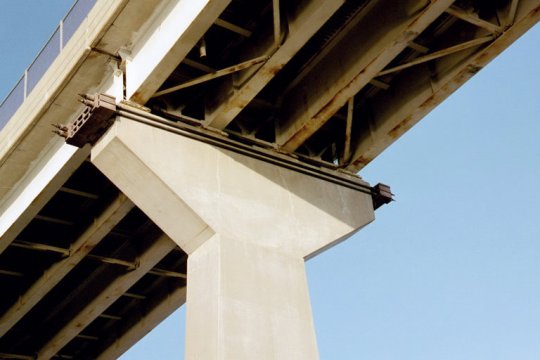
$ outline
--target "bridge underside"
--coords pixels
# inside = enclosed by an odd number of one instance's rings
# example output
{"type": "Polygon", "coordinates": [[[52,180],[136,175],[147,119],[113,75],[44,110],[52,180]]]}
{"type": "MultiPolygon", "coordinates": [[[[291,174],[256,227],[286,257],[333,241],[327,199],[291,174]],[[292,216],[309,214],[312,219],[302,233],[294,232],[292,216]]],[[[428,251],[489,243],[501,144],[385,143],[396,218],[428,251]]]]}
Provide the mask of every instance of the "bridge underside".
{"type": "Polygon", "coordinates": [[[164,236],[161,230],[88,161],[84,160],[39,212],[10,244],[0,256],[3,295],[0,300],[1,321],[0,358],[32,358],[42,348],[57,348],[56,358],[95,359],[100,355],[110,358],[116,358],[160,322],[185,302],[186,270],[187,255],[168,238],[164,236]],[[66,344],[58,349],[58,342],[66,344]]]}
{"type": "Polygon", "coordinates": [[[54,358],[93,359],[118,357],[186,301],[188,255],[166,229],[150,219],[150,212],[135,205],[135,195],[126,196],[90,161],[91,145],[73,148],[51,133],[51,124],[58,123],[65,136],[67,124],[86,110],[77,102],[77,93],[103,93],[116,97],[118,109],[109,118],[124,115],[154,126],[212,140],[214,145],[242,148],[243,154],[328,181],[363,183],[354,175],[538,21],[540,17],[540,0],[410,0],[397,2],[388,0],[306,0],[302,1],[252,0],[173,1],[123,0],[114,3],[98,0],[85,25],[64,51],[74,59],[60,59],[50,71],[0,134],[0,213],[0,357],[14,359],[54,358]]]}
{"type": "Polygon", "coordinates": [[[283,2],[280,16],[277,20],[270,1],[249,2],[233,1],[178,66],[174,68],[159,87],[147,93],[144,84],[133,93],[129,92],[129,62],[127,67],[128,83],[128,98],[144,104],[158,114],[179,121],[199,121],[202,125],[225,131],[228,135],[249,143],[276,149],[332,169],[341,169],[355,173],[361,169],[517,38],[537,17],[537,3],[524,1],[375,1],[303,1],[294,6],[283,2]],[[234,28],[224,24],[236,24],[234,28]]]}

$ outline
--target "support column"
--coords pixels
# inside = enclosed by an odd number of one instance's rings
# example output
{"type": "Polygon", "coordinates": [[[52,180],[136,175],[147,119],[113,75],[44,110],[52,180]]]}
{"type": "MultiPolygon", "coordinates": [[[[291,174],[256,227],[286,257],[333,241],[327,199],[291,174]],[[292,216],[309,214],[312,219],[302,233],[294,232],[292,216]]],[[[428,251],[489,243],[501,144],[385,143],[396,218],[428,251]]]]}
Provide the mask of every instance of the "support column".
{"type": "Polygon", "coordinates": [[[317,359],[318,355],[304,266],[304,260],[339,242],[373,220],[373,207],[370,195],[231,152],[119,116],[114,125],[92,149],[92,162],[188,254],[187,325],[186,359],[317,359]]]}
{"type": "Polygon", "coordinates": [[[240,241],[215,235],[188,258],[188,278],[186,359],[317,359],[318,353],[303,259],[251,242],[240,241]]]}

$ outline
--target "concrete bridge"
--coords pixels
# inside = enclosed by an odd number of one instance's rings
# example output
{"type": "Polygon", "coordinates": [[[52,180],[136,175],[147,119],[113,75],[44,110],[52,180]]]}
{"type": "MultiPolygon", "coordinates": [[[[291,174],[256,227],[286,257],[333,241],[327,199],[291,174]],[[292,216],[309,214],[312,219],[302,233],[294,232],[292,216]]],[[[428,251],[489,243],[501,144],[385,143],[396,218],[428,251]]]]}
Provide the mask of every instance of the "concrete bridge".
{"type": "Polygon", "coordinates": [[[2,106],[0,139],[2,210],[0,241],[3,297],[0,324],[0,353],[7,358],[115,358],[185,301],[187,277],[188,330],[186,358],[275,358],[318,358],[302,261],[341,241],[374,219],[374,208],[389,200],[387,188],[370,186],[354,174],[538,21],[539,2],[522,0],[497,3],[436,1],[383,2],[305,1],[293,6],[275,1],[184,1],[159,2],[133,1],[79,1],[71,14],[82,14],[79,25],[68,16],[51,44],[62,51],[38,59],[2,106]],[[51,133],[52,123],[67,141],[51,133]],[[91,340],[93,332],[111,336],[91,340]]]}

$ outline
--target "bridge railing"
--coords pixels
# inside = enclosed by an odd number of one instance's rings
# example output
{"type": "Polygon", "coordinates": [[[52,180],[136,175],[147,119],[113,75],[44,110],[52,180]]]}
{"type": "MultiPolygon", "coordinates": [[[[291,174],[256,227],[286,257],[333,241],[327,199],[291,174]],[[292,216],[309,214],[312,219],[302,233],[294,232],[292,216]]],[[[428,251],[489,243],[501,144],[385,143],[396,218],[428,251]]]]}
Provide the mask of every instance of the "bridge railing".
{"type": "Polygon", "coordinates": [[[52,35],[33,61],[16,84],[4,99],[0,105],[0,131],[6,125],[28,96],[53,62],[57,57],[95,4],[97,0],[77,0],[70,9],[52,35]]]}

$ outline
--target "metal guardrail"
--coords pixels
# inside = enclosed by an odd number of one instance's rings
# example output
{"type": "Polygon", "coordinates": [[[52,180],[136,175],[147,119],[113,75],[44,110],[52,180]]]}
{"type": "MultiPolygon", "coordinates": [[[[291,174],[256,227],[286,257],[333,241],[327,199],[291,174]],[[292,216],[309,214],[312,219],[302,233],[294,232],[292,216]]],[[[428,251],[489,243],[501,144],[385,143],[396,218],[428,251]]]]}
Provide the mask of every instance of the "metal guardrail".
{"type": "Polygon", "coordinates": [[[6,125],[28,96],[71,38],[82,22],[95,4],[97,0],[77,0],[68,12],[47,42],[13,88],[0,105],[0,131],[6,125]]]}

